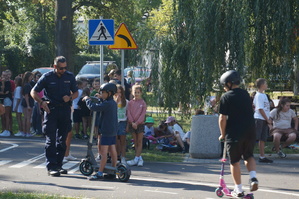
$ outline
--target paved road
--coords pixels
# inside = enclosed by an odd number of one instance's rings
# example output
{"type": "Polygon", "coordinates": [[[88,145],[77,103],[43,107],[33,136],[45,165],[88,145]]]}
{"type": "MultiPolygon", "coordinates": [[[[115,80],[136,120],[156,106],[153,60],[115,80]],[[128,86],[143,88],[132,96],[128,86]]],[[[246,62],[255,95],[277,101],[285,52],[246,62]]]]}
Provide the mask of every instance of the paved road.
{"type": "MultiPolygon", "coordinates": [[[[126,183],[116,180],[107,180],[99,182],[90,182],[82,175],[78,169],[79,160],[66,163],[63,167],[69,169],[69,174],[57,178],[47,176],[44,161],[45,160],[43,151],[44,141],[42,138],[25,139],[17,138],[1,138],[0,143],[0,191],[13,191],[34,192],[86,198],[165,198],[169,197],[174,198],[189,198],[212,199],[218,198],[214,192],[218,185],[220,163],[216,160],[195,160],[187,157],[185,163],[167,163],[145,162],[144,167],[133,167],[131,179],[126,183]]],[[[260,183],[260,188],[258,192],[255,192],[255,198],[263,198],[286,199],[299,198],[298,182],[299,162],[299,156],[293,156],[286,159],[275,159],[275,164],[258,164],[257,172],[260,183]]],[[[72,146],[72,154],[77,157],[82,158],[86,155],[86,141],[78,140],[74,140],[72,146]]],[[[243,166],[243,174],[242,178],[244,182],[245,191],[248,191],[247,181],[248,176],[243,166]]],[[[225,179],[230,187],[232,187],[232,182],[231,178],[228,174],[225,179]]]]}

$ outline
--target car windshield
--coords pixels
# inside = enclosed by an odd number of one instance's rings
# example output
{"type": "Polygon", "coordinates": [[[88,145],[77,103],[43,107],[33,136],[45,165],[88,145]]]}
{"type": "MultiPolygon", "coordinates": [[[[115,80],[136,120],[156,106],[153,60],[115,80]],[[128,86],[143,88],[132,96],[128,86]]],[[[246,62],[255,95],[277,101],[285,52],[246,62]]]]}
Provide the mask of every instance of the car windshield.
{"type": "Polygon", "coordinates": [[[99,74],[100,72],[100,65],[90,64],[88,64],[83,67],[82,68],[79,72],[79,74],[99,74]]]}
{"type": "Polygon", "coordinates": [[[150,75],[150,69],[140,68],[126,68],[124,72],[125,76],[127,76],[127,72],[130,70],[134,71],[133,72],[133,77],[138,78],[145,77],[149,77],[150,75]]]}

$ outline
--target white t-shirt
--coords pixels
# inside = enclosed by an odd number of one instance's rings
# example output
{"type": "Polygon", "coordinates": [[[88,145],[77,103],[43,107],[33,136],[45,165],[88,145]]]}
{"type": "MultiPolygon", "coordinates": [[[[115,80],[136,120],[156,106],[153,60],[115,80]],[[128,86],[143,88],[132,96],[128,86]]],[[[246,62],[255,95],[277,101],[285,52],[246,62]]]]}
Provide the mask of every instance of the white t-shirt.
{"type": "Polygon", "coordinates": [[[174,134],[176,132],[178,132],[179,133],[182,140],[183,140],[185,134],[182,129],[178,124],[174,124],[173,129],[174,134]]]}
{"type": "Polygon", "coordinates": [[[279,113],[279,117],[277,117],[277,107],[270,112],[270,117],[272,118],[273,122],[273,128],[286,129],[291,128],[291,124],[292,118],[296,117],[296,116],[295,112],[291,109],[290,109],[286,112],[280,111],[279,113]]]}
{"type": "Polygon", "coordinates": [[[23,99],[22,94],[21,92],[22,88],[23,87],[19,86],[14,90],[13,106],[13,110],[14,110],[17,104],[17,100],[19,99],[20,101],[19,106],[17,108],[17,113],[22,113],[23,111],[23,106],[21,105],[22,97],[23,99]]]}
{"type": "Polygon", "coordinates": [[[263,109],[268,119],[270,115],[270,104],[268,99],[266,95],[267,94],[261,93],[257,91],[255,96],[254,99],[253,103],[255,107],[254,118],[257,119],[265,120],[261,114],[260,113],[259,109],[263,109]]]}
{"type": "Polygon", "coordinates": [[[123,121],[127,121],[127,115],[126,111],[127,111],[128,100],[126,100],[126,106],[124,107],[120,107],[121,104],[118,104],[118,112],[117,110],[118,116],[118,122],[123,121]]]}
{"type": "Polygon", "coordinates": [[[79,101],[82,95],[83,90],[82,89],[78,89],[78,97],[73,100],[72,103],[73,109],[79,109],[78,105],[78,101],[79,101]]]}
{"type": "Polygon", "coordinates": [[[146,124],[144,127],[144,136],[154,136],[155,135],[154,132],[154,128],[152,125],[149,129],[146,124]]]}

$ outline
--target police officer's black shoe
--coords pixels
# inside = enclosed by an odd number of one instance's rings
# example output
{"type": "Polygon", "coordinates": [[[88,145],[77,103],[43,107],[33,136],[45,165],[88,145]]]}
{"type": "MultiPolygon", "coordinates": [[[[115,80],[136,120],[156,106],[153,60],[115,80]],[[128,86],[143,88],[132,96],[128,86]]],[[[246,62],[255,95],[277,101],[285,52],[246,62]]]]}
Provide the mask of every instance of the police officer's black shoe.
{"type": "Polygon", "coordinates": [[[67,174],[69,172],[65,169],[61,168],[57,170],[60,172],[58,173],[63,174],[67,174]]]}
{"type": "Polygon", "coordinates": [[[48,170],[48,175],[54,177],[59,177],[60,176],[60,172],[57,170],[48,170]]]}

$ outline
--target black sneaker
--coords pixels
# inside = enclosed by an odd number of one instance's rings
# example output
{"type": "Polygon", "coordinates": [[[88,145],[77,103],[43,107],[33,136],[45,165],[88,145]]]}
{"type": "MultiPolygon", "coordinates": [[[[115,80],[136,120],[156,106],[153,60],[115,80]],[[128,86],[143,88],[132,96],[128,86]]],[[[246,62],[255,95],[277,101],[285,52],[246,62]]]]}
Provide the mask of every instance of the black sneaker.
{"type": "Polygon", "coordinates": [[[59,177],[60,176],[60,172],[57,170],[48,170],[48,175],[54,177],[59,177]]]}
{"type": "Polygon", "coordinates": [[[81,139],[81,138],[80,134],[75,134],[75,139],[81,139]]]}
{"type": "Polygon", "coordinates": [[[271,160],[267,158],[259,158],[259,162],[262,163],[273,163],[273,160],[271,160]]]}
{"type": "Polygon", "coordinates": [[[86,178],[90,181],[96,181],[104,179],[103,175],[98,175],[98,173],[97,173],[93,175],[86,178]]]}
{"type": "Polygon", "coordinates": [[[231,194],[233,197],[242,198],[245,196],[244,192],[238,193],[236,191],[232,191],[231,194]]]}
{"type": "Polygon", "coordinates": [[[67,174],[69,172],[65,169],[61,168],[57,170],[60,172],[58,173],[63,174],[67,174]]]}
{"type": "Polygon", "coordinates": [[[250,187],[250,191],[254,191],[258,190],[258,182],[257,178],[253,177],[255,178],[251,178],[249,181],[250,187]]]}
{"type": "Polygon", "coordinates": [[[277,155],[281,158],[286,158],[287,155],[283,152],[281,150],[277,152],[277,155]]]}

